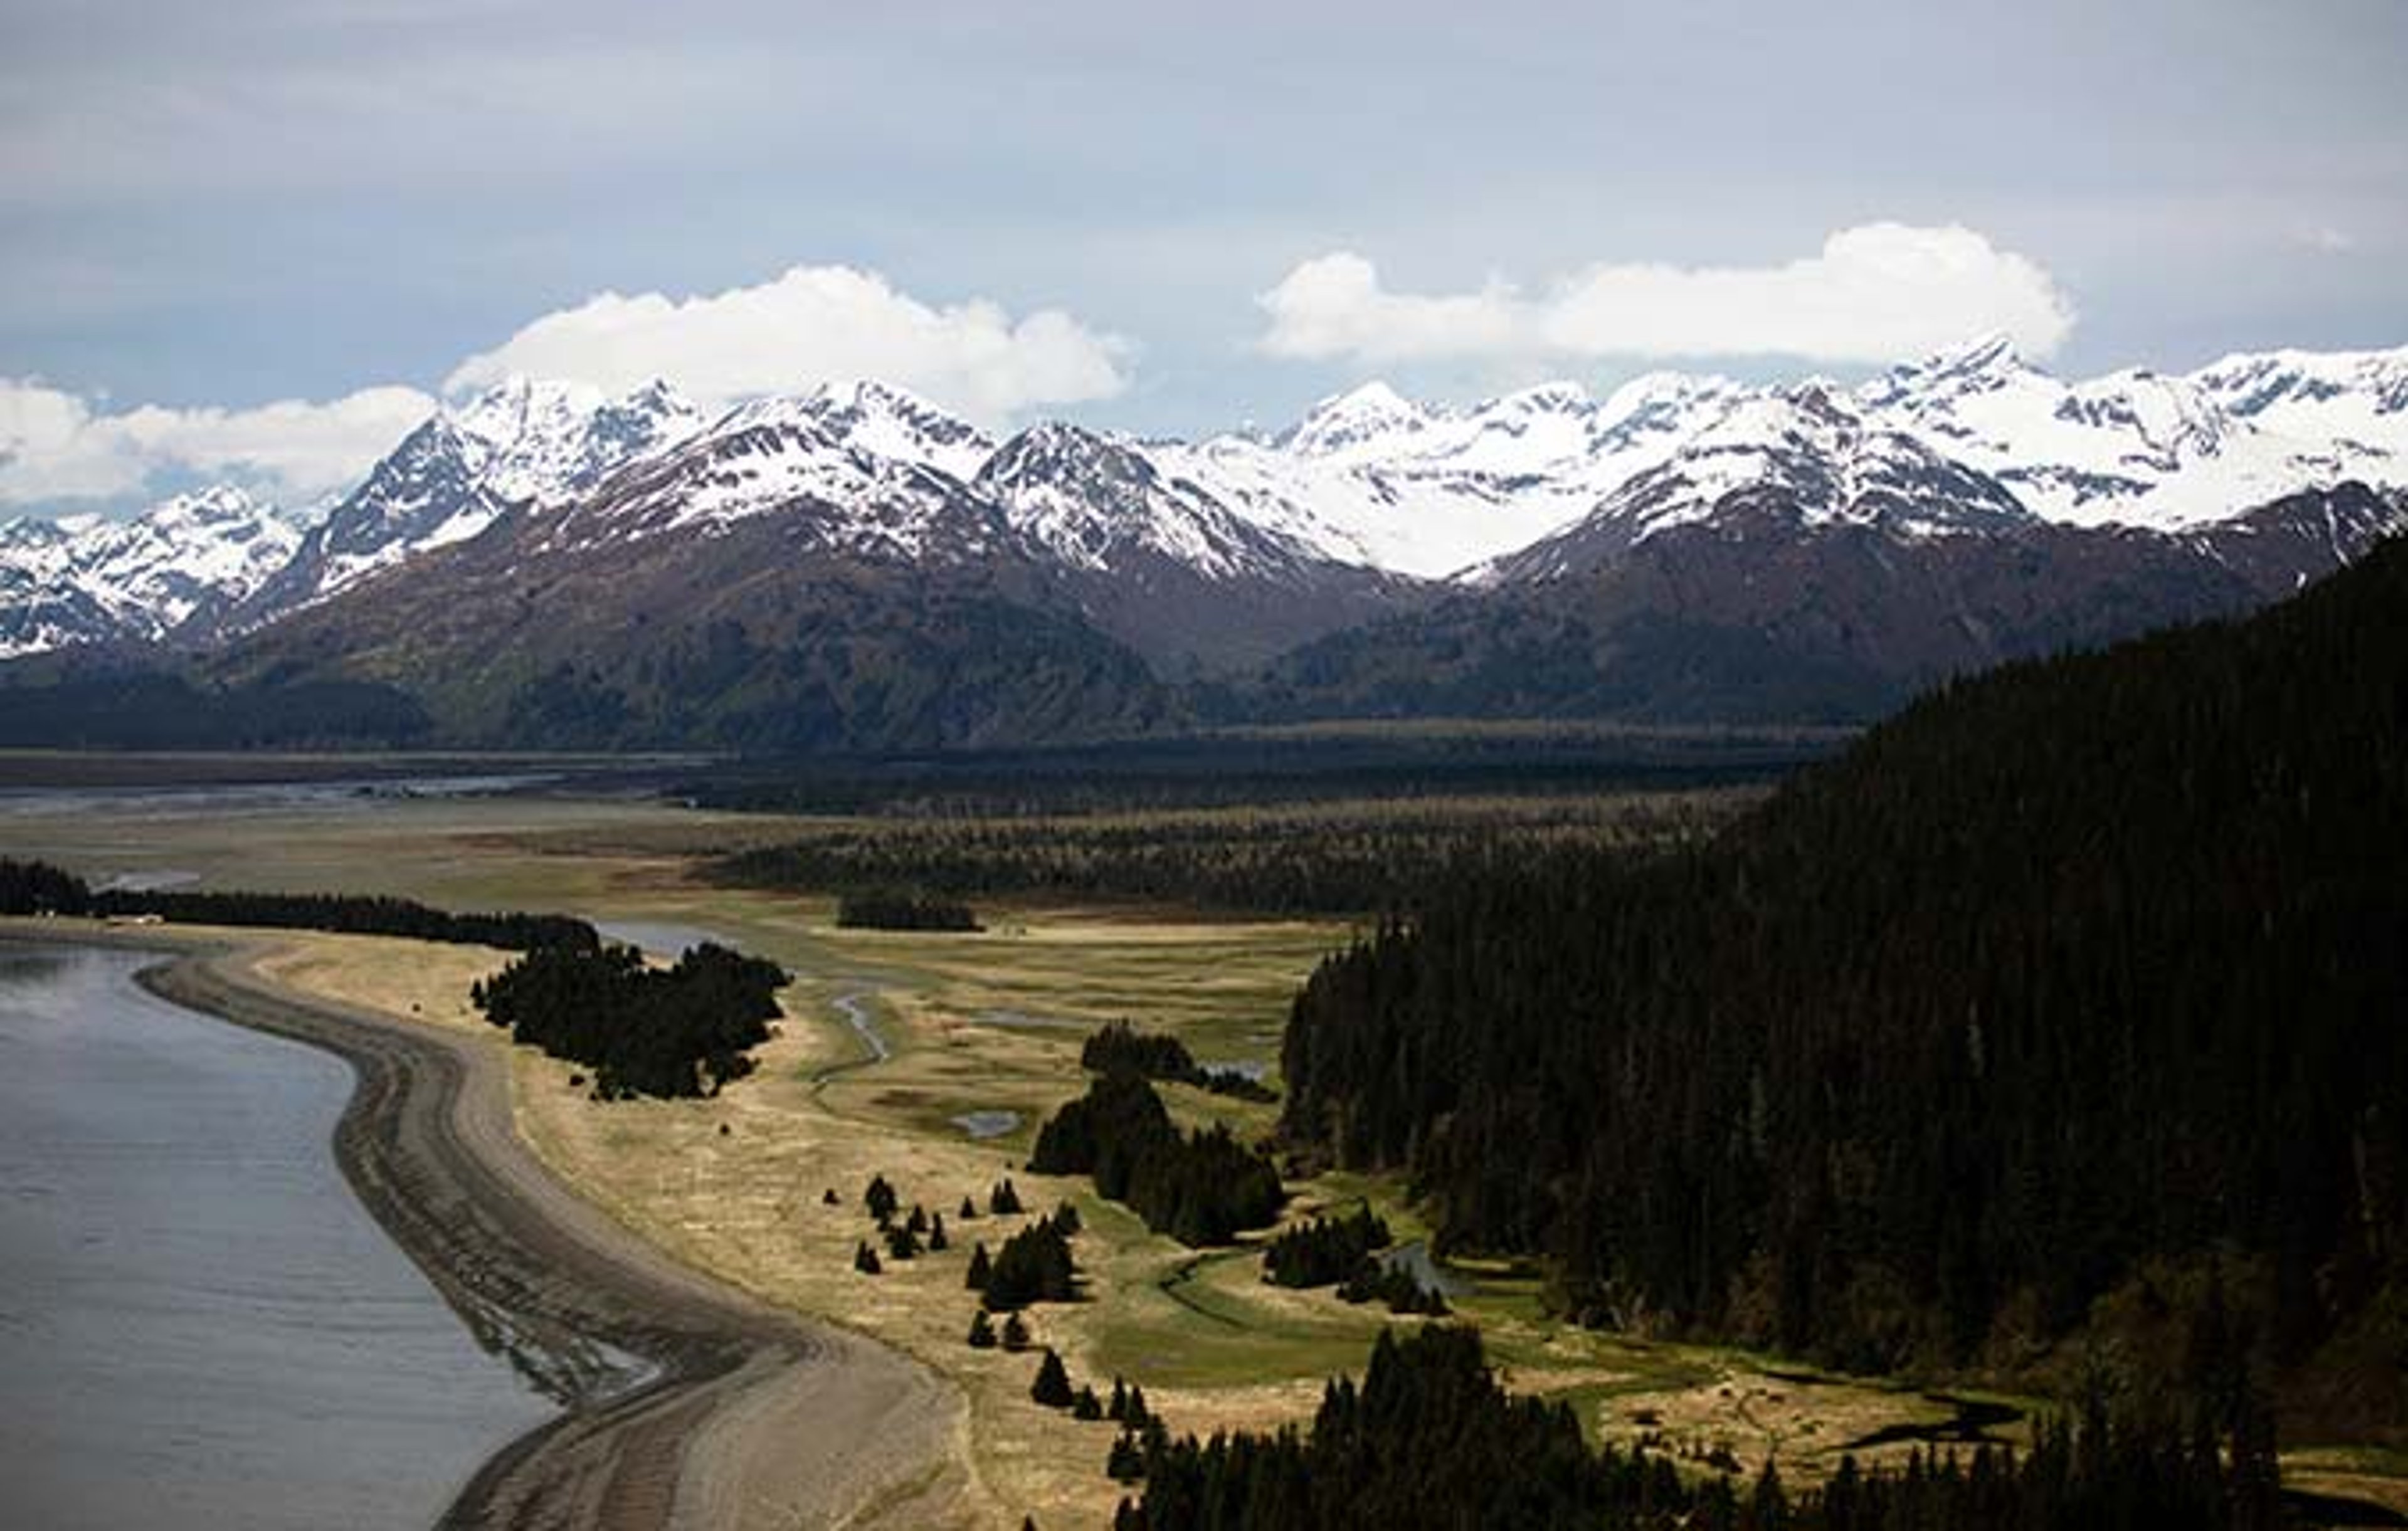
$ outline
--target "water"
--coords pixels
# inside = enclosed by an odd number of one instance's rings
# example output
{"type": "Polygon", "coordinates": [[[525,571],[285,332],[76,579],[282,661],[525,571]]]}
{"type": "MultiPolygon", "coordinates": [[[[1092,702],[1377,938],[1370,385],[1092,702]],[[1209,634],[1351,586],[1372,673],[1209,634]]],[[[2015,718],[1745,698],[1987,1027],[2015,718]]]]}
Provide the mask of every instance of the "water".
{"type": "Polygon", "coordinates": [[[0,947],[0,1463],[8,1523],[54,1528],[427,1526],[488,1455],[554,1410],[478,1346],[425,1280],[352,1199],[332,1158],[329,1138],[351,1083],[339,1059],[189,1013],[146,995],[130,980],[149,957],[94,950],[0,947]]]}
{"type": "Polygon", "coordinates": [[[732,948],[733,941],[700,926],[663,922],[619,920],[595,922],[598,933],[608,940],[635,945],[650,957],[672,963],[692,948],[708,943],[732,948]]]}
{"type": "Polygon", "coordinates": [[[1019,1112],[1008,1109],[982,1109],[953,1116],[950,1120],[973,1140],[985,1140],[1009,1134],[1018,1127],[1022,1119],[1019,1112]]]}

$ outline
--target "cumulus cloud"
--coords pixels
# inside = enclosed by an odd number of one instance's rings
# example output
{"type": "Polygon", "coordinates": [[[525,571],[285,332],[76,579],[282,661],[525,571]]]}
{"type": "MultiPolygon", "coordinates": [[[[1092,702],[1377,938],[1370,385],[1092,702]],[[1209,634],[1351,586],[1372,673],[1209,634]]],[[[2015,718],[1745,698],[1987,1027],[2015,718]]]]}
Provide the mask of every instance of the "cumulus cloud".
{"type": "Polygon", "coordinates": [[[353,480],[433,410],[434,399],[408,387],[372,387],[326,402],[287,400],[242,409],[142,407],[112,411],[102,401],[31,379],[0,379],[0,504],[128,496],[145,490],[156,475],[176,474],[243,478],[290,501],[312,498],[353,480]]]}
{"type": "Polygon", "coordinates": [[[2073,306],[2043,267],[1965,227],[1873,223],[1835,232],[1813,255],[1774,266],[1688,267],[1656,264],[1601,264],[1567,276],[1534,296],[1498,279],[1469,293],[1432,295],[1389,292],[1369,259],[1347,250],[1303,262],[1257,300],[1269,320],[1259,349],[1276,356],[1383,362],[1446,360],[1536,361],[1553,358],[1790,356],[1834,363],[1881,364],[1925,354],[1979,334],[2004,332],[2029,356],[2051,355],[2074,326],[2073,306]]]}
{"type": "Polygon", "coordinates": [[[446,383],[453,391],[486,385],[513,374],[582,380],[616,393],[659,376],[713,402],[868,378],[902,386],[970,414],[996,420],[1029,408],[1111,397],[1125,389],[1128,342],[1090,330],[1068,314],[1047,308],[1016,319],[984,299],[934,308],[893,288],[880,274],[838,266],[796,266],[766,283],[689,297],[608,293],[536,319],[497,347],[462,363],[446,383]]]}

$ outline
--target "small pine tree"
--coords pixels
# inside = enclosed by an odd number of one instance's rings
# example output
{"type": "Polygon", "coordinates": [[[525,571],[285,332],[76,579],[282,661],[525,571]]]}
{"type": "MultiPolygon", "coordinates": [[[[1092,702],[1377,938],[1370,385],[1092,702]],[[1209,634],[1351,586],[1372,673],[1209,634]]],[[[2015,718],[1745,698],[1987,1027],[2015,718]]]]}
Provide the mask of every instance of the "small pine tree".
{"type": "Polygon", "coordinates": [[[921,1243],[907,1224],[889,1229],[887,1236],[888,1250],[891,1256],[899,1261],[907,1261],[916,1258],[921,1252],[921,1243]]]}
{"type": "Polygon", "coordinates": [[[1023,1206],[1012,1181],[1008,1176],[992,1189],[989,1201],[989,1211],[996,1215],[1015,1215],[1023,1211],[1023,1206]]]}
{"type": "Polygon", "coordinates": [[[990,1273],[990,1257],[983,1242],[980,1241],[975,1244],[969,1260],[965,1281],[966,1288],[972,1291],[983,1291],[988,1283],[990,1273]]]}
{"type": "Polygon", "coordinates": [[[867,1187],[864,1197],[865,1206],[874,1219],[882,1223],[892,1217],[898,1204],[897,1194],[882,1174],[875,1174],[867,1187]]]}
{"type": "Polygon", "coordinates": [[[941,1252],[949,1250],[950,1244],[941,1212],[932,1215],[925,1246],[931,1252],[941,1252]]]}
{"type": "Polygon", "coordinates": [[[978,1215],[973,1198],[966,1195],[962,1199],[958,1211],[957,1221],[966,1222],[974,1220],[978,1215]]]}
{"type": "Polygon", "coordinates": [[[1001,1333],[1004,1349],[1015,1352],[1025,1351],[1030,1342],[1029,1332],[1020,1314],[1014,1312],[1007,1316],[1001,1333]]]}
{"type": "Polygon", "coordinates": [[[822,1200],[823,1205],[834,1207],[841,1205],[841,1199],[838,1194],[832,1186],[824,1190],[822,1200]]]}
{"type": "Polygon", "coordinates": [[[1131,1384],[1124,1414],[1125,1423],[1132,1429],[1142,1429],[1155,1423],[1147,1404],[1140,1385],[1131,1384]]]}
{"type": "Polygon", "coordinates": [[[1073,1417],[1082,1421],[1096,1421],[1103,1418],[1103,1405],[1092,1385],[1082,1384],[1078,1390],[1071,1406],[1073,1417]]]}
{"type": "Polygon", "coordinates": [[[975,1310],[968,1333],[968,1342],[971,1348],[983,1350],[996,1348],[997,1338],[994,1325],[983,1308],[975,1310]]]}
{"type": "Polygon", "coordinates": [[[1134,1481],[1144,1477],[1143,1458],[1138,1441],[1132,1433],[1125,1429],[1113,1443],[1108,1455],[1107,1475],[1119,1483],[1134,1481]]]}
{"type": "Polygon", "coordinates": [[[1113,1381],[1112,1389],[1106,1415],[1107,1420],[1116,1423],[1125,1422],[1127,1416],[1128,1392],[1124,1380],[1116,1375],[1113,1381]]]}
{"type": "Polygon", "coordinates": [[[858,1242],[853,1265],[857,1272],[871,1275],[881,1274],[882,1267],[876,1252],[866,1240],[858,1242]]]}
{"type": "Polygon", "coordinates": [[[1057,1353],[1049,1346],[1044,1352],[1031,1388],[1031,1396],[1036,1402],[1050,1408],[1068,1408],[1075,1402],[1075,1394],[1066,1369],[1057,1353]]]}
{"type": "Polygon", "coordinates": [[[905,1224],[909,1232],[915,1236],[924,1236],[927,1231],[929,1224],[927,1214],[922,1206],[916,1203],[912,1207],[905,1224]]]}

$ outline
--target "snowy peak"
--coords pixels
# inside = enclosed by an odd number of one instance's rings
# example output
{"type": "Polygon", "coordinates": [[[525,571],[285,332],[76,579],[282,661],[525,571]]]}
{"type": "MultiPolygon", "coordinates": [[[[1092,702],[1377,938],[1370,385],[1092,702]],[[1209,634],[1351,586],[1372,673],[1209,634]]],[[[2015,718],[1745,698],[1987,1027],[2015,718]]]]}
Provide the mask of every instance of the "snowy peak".
{"type": "Polygon", "coordinates": [[[81,516],[55,522],[18,522],[0,529],[0,657],[75,644],[123,640],[158,641],[198,614],[224,609],[251,594],[293,556],[301,535],[290,522],[235,486],[225,485],[177,495],[123,522],[81,516]]]}
{"type": "Polygon", "coordinates": [[[586,385],[513,377],[429,418],[372,468],[361,486],[333,508],[286,567],[259,591],[236,620],[250,626],[337,593],[368,575],[426,551],[473,538],[512,508],[563,504],[591,491],[619,467],[657,454],[693,435],[702,420],[698,409],[666,382],[654,380],[615,400],[586,385]]]}
{"type": "Polygon", "coordinates": [[[959,479],[970,478],[994,450],[994,441],[971,424],[903,390],[867,380],[845,386],[823,387],[807,401],[835,436],[852,447],[872,456],[931,467],[959,479]]]}
{"type": "Polygon", "coordinates": [[[968,492],[962,477],[988,457],[993,446],[977,429],[899,390],[865,382],[751,401],[730,409],[706,428],[625,469],[560,514],[546,535],[546,548],[683,532],[705,536],[745,519],[792,513],[820,544],[882,557],[966,557],[986,550],[997,531],[991,514],[963,513],[968,492]]]}
{"type": "Polygon", "coordinates": [[[1193,480],[1165,473],[1139,446],[1065,423],[1048,422],[1023,432],[995,452],[974,480],[977,491],[1001,507],[1010,524],[1039,548],[1075,567],[1095,571],[1118,571],[1149,555],[1168,559],[1215,580],[1244,573],[1282,576],[1323,560],[1306,542],[1252,522],[1193,480]]]}
{"type": "Polygon", "coordinates": [[[1430,422],[1424,411],[1382,381],[1375,380],[1318,403],[1280,443],[1287,452],[1305,458],[1357,459],[1393,455],[1405,449],[1430,422]]]}
{"type": "Polygon", "coordinates": [[[504,504],[548,503],[590,487],[621,464],[650,454],[688,436],[702,424],[699,411],[668,383],[656,379],[614,401],[585,384],[511,378],[446,415],[466,465],[490,498],[504,504]]]}
{"type": "Polygon", "coordinates": [[[2379,365],[2358,369],[2355,359],[2315,359],[2340,368],[2303,365],[2279,358],[2233,358],[2188,378],[2137,367],[2071,384],[2029,367],[1993,342],[1895,370],[1857,391],[1858,400],[1901,430],[2006,483],[2029,508],[2054,522],[2174,530],[2214,522],[2276,498],[2355,478],[2399,482],[2408,443],[2408,416],[2379,420],[2379,365]]]}
{"type": "Polygon", "coordinates": [[[1891,368],[1885,376],[1865,386],[1860,394],[1869,405],[1884,407],[1904,403],[1928,408],[1945,400],[1990,393],[2014,386],[2033,370],[2025,364],[2010,336],[1996,332],[1964,345],[1891,368]]]}
{"type": "Polygon", "coordinates": [[[2003,485],[1891,428],[1849,393],[1812,381],[1785,389],[1737,392],[1727,395],[1663,460],[1629,477],[1576,523],[1484,565],[1470,576],[1479,584],[1555,579],[1585,571],[1678,527],[1713,526],[1727,536],[1754,536],[1769,524],[1784,535],[1856,525],[1911,541],[2002,531],[2033,519],[2003,485]]]}

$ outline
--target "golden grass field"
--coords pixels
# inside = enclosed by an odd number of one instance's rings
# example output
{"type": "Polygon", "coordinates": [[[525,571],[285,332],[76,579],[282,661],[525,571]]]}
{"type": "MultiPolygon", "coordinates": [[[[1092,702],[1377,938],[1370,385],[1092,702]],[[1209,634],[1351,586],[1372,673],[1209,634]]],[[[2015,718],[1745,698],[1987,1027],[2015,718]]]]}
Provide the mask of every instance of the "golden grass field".
{"type": "MultiPolygon", "coordinates": [[[[1203,1061],[1276,1061],[1280,1029],[1295,985],[1350,932],[1336,923],[1246,922],[1026,905],[984,909],[985,934],[936,936],[837,930],[829,900],[704,887],[687,875],[695,853],[778,838],[781,823],[629,803],[471,800],[355,805],[251,817],[77,814],[7,823],[10,854],[46,856],[86,873],[192,871],[213,886],[392,892],[452,907],[566,910],[596,920],[711,934],[782,962],[797,977],[755,1074],[710,1101],[593,1103],[566,1066],[522,1050],[512,1061],[518,1123],[541,1158],[630,1228],[685,1260],[775,1302],[850,1326],[920,1358],[962,1390],[969,1405],[976,1517],[1100,1524],[1122,1493],[1101,1471],[1113,1429],[1036,1406],[1026,1394],[1037,1356],[971,1350],[964,1340],[975,1302],[962,1277],[972,1241],[996,1245],[1021,1219],[958,1220],[959,1203],[1011,1175],[1031,1214],[1073,1201],[1087,1230],[1076,1241],[1089,1300],[1030,1310],[1036,1341],[1060,1351],[1076,1382],[1137,1381],[1175,1431],[1201,1431],[1307,1420],[1329,1374],[1360,1366],[1385,1313],[1265,1284],[1252,1251],[1192,1252],[1154,1234],[1083,1186],[1021,1170],[1037,1121],[1084,1086],[1076,1053],[1088,1029],[1114,1017],[1179,1035],[1203,1061]],[[851,1266],[855,1242],[873,1233],[860,1194],[873,1173],[945,1219],[953,1248],[865,1277],[851,1266]],[[1010,1131],[974,1140],[955,1120],[973,1112],[1013,1112],[1010,1131]],[[877,1060],[842,1010],[866,1015],[889,1056],[877,1060]]],[[[1943,1420],[1950,1409],[1901,1386],[1812,1376],[1748,1355],[1589,1333],[1549,1319],[1533,1278],[1495,1270],[1459,1303],[1512,1387],[1565,1396],[1600,1438],[1652,1440],[1694,1459],[1720,1451],[1752,1475],[1770,1452],[1792,1484],[1820,1479],[1846,1443],[1887,1424],[1943,1420]]],[[[264,971],[290,987],[502,1040],[467,1006],[468,985],[505,959],[482,949],[282,933],[262,937],[264,971]]],[[[1297,1185],[1296,1215],[1369,1198],[1403,1238],[1424,1231],[1393,1182],[1332,1173],[1297,1185]]],[[[1175,1087],[1165,1092],[1180,1115],[1267,1131],[1275,1112],[1175,1087]]],[[[2313,1464],[2364,1495],[2364,1461],[2313,1464]]]]}

